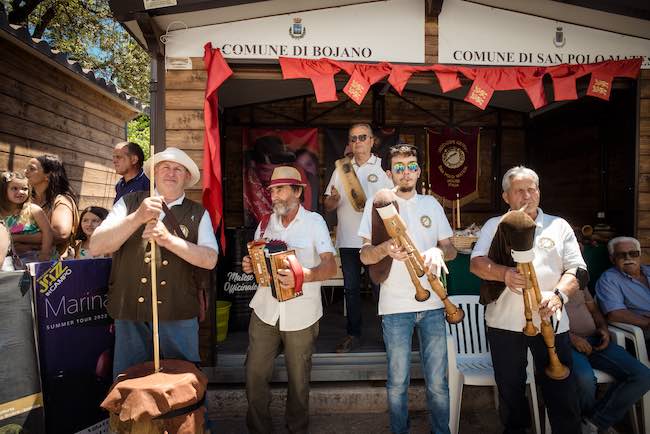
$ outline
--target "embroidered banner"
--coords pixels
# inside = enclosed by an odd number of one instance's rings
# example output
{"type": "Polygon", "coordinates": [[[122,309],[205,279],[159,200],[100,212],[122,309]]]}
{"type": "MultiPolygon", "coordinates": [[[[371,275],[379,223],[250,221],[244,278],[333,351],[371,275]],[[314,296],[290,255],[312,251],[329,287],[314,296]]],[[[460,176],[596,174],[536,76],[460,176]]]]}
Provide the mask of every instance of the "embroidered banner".
{"type": "Polygon", "coordinates": [[[289,165],[297,168],[301,173],[303,179],[307,184],[304,193],[304,201],[302,205],[308,210],[315,210],[318,205],[319,183],[319,160],[318,131],[315,127],[304,129],[244,129],[243,133],[244,213],[244,223],[246,227],[255,227],[263,216],[272,212],[270,194],[267,189],[274,169],[282,165],[289,165]]]}
{"type": "Polygon", "coordinates": [[[478,164],[479,146],[479,128],[470,128],[462,131],[455,128],[446,128],[441,130],[428,130],[429,164],[429,178],[433,194],[438,197],[443,206],[450,206],[451,202],[459,198],[462,205],[478,198],[478,174],[479,168],[478,164]]]}

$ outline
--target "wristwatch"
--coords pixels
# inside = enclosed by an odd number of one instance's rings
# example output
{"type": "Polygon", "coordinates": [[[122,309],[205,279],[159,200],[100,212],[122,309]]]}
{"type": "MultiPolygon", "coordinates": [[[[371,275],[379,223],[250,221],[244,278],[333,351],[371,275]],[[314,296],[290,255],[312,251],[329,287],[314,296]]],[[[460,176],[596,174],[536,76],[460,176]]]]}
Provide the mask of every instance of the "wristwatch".
{"type": "Polygon", "coordinates": [[[561,291],[557,288],[555,288],[554,293],[554,294],[560,298],[562,307],[566,304],[569,300],[568,296],[567,296],[561,291]]]}

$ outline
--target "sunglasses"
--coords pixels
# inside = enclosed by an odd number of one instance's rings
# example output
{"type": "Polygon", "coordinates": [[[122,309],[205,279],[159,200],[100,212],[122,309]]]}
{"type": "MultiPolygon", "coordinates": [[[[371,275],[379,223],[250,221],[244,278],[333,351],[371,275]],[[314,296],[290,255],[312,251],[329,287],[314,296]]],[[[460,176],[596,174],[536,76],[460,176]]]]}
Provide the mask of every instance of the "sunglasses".
{"type": "Polygon", "coordinates": [[[617,260],[625,259],[630,258],[637,258],[641,255],[639,250],[631,250],[633,251],[618,252],[614,252],[613,255],[614,259],[617,260]]]}
{"type": "Polygon", "coordinates": [[[409,163],[405,165],[404,163],[398,162],[400,163],[395,163],[392,167],[392,172],[398,175],[403,173],[407,170],[411,172],[415,172],[419,170],[419,166],[417,162],[409,162],[409,163]]]}
{"type": "Polygon", "coordinates": [[[362,134],[360,135],[353,135],[349,136],[349,142],[352,143],[356,143],[357,141],[362,142],[366,140],[369,136],[366,134],[362,134]]]}

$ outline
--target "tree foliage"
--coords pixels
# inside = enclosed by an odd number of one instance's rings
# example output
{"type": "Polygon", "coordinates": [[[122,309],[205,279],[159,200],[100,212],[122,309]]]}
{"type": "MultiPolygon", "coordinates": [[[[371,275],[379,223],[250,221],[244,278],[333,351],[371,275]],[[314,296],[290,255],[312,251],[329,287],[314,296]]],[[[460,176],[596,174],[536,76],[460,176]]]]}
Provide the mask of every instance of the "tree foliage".
{"type": "Polygon", "coordinates": [[[127,132],[128,140],[139,145],[143,149],[145,156],[145,160],[149,158],[150,148],[150,118],[143,114],[128,123],[127,132]]]}
{"type": "Polygon", "coordinates": [[[33,37],[43,38],[55,48],[70,55],[69,57],[80,62],[84,68],[92,69],[99,76],[125,90],[146,103],[149,99],[148,85],[149,81],[149,59],[147,54],[113,18],[109,5],[108,0],[1,0],[7,11],[10,24],[27,25],[33,37]]]}

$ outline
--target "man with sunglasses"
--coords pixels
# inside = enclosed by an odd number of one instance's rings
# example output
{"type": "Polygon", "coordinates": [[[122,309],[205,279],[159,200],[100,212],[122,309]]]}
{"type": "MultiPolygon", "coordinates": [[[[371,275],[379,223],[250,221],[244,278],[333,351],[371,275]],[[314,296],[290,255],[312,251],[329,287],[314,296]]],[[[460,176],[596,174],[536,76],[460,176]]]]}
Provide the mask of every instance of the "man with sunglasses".
{"type": "MultiPolygon", "coordinates": [[[[357,234],[363,212],[356,211],[346,193],[341,174],[335,169],[325,192],[324,205],[327,212],[336,210],[338,221],[336,233],[336,246],[339,252],[344,280],[344,286],[347,315],[347,335],[335,350],[339,353],[346,353],[360,345],[362,319],[360,290],[361,272],[362,265],[359,256],[359,252],[362,243],[360,238],[357,234]]],[[[348,140],[348,145],[352,153],[352,166],[367,198],[371,198],[379,190],[383,188],[392,188],[393,184],[382,169],[381,164],[381,159],[372,153],[372,147],[374,143],[372,128],[367,124],[355,124],[349,129],[348,140]]]]}
{"type": "MultiPolygon", "coordinates": [[[[373,204],[371,196],[366,205],[358,233],[364,243],[360,253],[361,261],[367,265],[376,264],[388,256],[393,258],[387,278],[381,283],[378,308],[378,312],[382,319],[383,338],[386,348],[388,369],[387,392],[391,433],[409,433],[408,398],[413,333],[417,328],[423,375],[425,379],[427,403],[432,433],[449,433],[449,395],[447,369],[446,325],[443,304],[439,297],[432,291],[425,277],[421,278],[422,285],[430,291],[429,299],[421,302],[415,299],[415,287],[404,262],[408,257],[404,248],[395,246],[392,239],[375,246],[371,245],[373,204]]],[[[404,220],[411,239],[424,258],[424,265],[438,276],[445,267],[444,261],[454,259],[457,253],[449,239],[453,234],[442,207],[432,196],[417,194],[416,184],[421,172],[417,158],[417,148],[402,144],[390,148],[388,156],[384,161],[384,169],[395,185],[395,194],[400,216],[404,220]]]]}
{"type": "Polygon", "coordinates": [[[630,237],[619,237],[609,240],[608,247],[610,258],[614,266],[602,274],[596,285],[596,297],[603,312],[606,316],[607,320],[632,324],[641,327],[644,331],[647,343],[650,336],[650,266],[641,265],[641,250],[639,241],[630,237]]]}
{"type": "MultiPolygon", "coordinates": [[[[571,375],[576,378],[579,403],[584,420],[582,433],[617,433],[610,427],[623,418],[629,410],[650,388],[650,370],[622,347],[611,341],[606,321],[588,290],[576,291],[565,307],[570,321],[569,335],[573,349],[572,356],[573,362],[571,375]],[[600,399],[596,399],[597,384],[594,372],[595,368],[612,376],[615,380],[608,387],[606,392],[600,399]]],[[[623,257],[628,257],[627,252],[623,252],[623,257]]]]}

